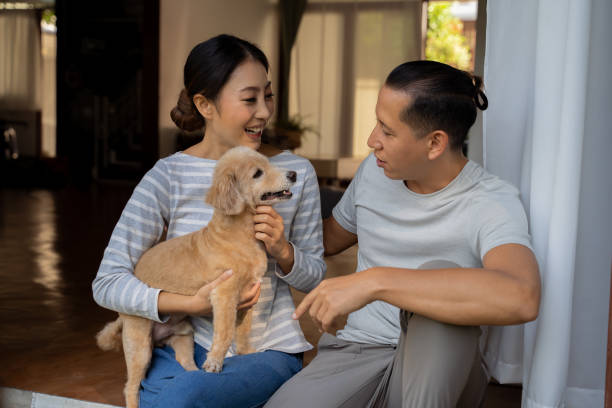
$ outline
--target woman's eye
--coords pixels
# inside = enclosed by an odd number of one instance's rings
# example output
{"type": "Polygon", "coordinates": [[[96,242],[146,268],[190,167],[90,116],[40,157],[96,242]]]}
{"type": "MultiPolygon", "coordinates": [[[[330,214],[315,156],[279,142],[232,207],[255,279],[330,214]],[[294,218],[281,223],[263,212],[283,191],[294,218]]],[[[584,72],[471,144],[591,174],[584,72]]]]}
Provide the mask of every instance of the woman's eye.
{"type": "Polygon", "coordinates": [[[249,99],[244,99],[245,102],[250,103],[254,103],[256,102],[256,98],[247,98],[249,99]]]}
{"type": "Polygon", "coordinates": [[[272,99],[274,95],[275,94],[271,93],[264,96],[266,97],[264,98],[268,99],[272,99]]]}
{"type": "Polygon", "coordinates": [[[253,176],[253,178],[259,178],[263,173],[264,172],[260,169],[257,169],[257,170],[253,176]]]}

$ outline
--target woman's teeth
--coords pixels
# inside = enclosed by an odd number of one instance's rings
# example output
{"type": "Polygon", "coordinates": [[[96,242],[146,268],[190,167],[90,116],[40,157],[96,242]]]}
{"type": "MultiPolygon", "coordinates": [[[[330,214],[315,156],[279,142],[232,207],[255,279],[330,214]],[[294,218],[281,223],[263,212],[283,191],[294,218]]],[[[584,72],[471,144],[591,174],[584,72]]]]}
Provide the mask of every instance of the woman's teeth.
{"type": "Polygon", "coordinates": [[[262,128],[245,128],[245,131],[250,134],[257,134],[261,132],[262,130],[262,128]]]}

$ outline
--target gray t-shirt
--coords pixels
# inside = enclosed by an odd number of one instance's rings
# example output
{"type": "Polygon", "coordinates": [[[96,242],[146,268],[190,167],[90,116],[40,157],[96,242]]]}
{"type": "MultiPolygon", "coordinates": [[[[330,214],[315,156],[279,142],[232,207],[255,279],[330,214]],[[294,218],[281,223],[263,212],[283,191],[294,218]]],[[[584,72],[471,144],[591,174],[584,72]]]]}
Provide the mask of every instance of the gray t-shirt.
{"type": "MultiPolygon", "coordinates": [[[[467,268],[482,268],[482,259],[488,251],[500,245],[513,243],[523,245],[531,249],[527,220],[516,188],[495,176],[489,174],[477,163],[469,161],[455,179],[444,188],[431,194],[417,194],[408,189],[401,180],[393,180],[385,176],[383,170],[376,165],[375,157],[371,154],[364,160],[344,195],[333,211],[334,218],[344,229],[358,235],[359,244],[357,272],[376,266],[395,267],[412,269],[432,260],[446,260],[467,268]]],[[[400,332],[398,308],[383,301],[376,301],[350,314],[345,328],[337,333],[338,338],[361,343],[386,344],[397,344],[400,332]]]]}

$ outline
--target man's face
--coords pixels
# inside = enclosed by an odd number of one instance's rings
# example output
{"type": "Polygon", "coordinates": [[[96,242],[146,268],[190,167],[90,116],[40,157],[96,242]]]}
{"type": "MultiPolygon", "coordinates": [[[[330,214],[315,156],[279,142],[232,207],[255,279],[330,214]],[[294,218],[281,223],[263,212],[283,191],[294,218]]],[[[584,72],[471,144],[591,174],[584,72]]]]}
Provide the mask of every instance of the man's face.
{"type": "Polygon", "coordinates": [[[405,107],[412,103],[411,98],[407,93],[384,86],[379,93],[376,109],[377,123],[368,139],[367,145],[373,149],[377,160],[377,165],[383,169],[386,176],[392,179],[403,180],[420,180],[427,173],[428,165],[428,146],[427,137],[417,138],[416,133],[411,127],[400,119],[400,114],[405,107]]]}

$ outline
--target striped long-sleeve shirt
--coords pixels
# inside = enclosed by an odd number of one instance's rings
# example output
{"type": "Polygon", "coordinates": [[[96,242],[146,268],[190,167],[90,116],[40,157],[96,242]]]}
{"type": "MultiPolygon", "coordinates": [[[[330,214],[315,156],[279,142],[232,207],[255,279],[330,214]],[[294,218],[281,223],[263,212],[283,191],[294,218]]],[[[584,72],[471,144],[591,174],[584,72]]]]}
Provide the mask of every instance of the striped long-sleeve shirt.
{"type": "MultiPolygon", "coordinates": [[[[167,317],[159,316],[157,304],[160,289],[149,287],[134,276],[134,268],[141,255],[160,240],[166,224],[168,239],[195,231],[208,224],[214,209],[203,201],[211,183],[216,161],[192,156],[179,152],[158,161],[135,188],[112,234],[92,287],[95,301],[103,307],[127,314],[140,316],[159,322],[165,321],[167,317]]],[[[294,266],[287,275],[282,272],[273,258],[268,257],[268,268],[263,278],[259,301],[253,308],[251,344],[259,351],[272,349],[292,353],[302,352],[313,348],[305,339],[297,321],[291,318],[294,307],[289,285],[303,291],[310,291],[320,282],[327,270],[323,258],[322,231],[319,190],[315,172],[310,162],[286,151],[270,158],[271,163],[280,168],[297,171],[297,181],[292,187],[292,199],[275,204],[276,211],[283,217],[286,239],[294,246],[294,266]]],[[[212,342],[212,317],[192,317],[196,343],[209,350],[212,342]]],[[[227,355],[233,355],[235,350],[233,345],[227,355]]]]}

